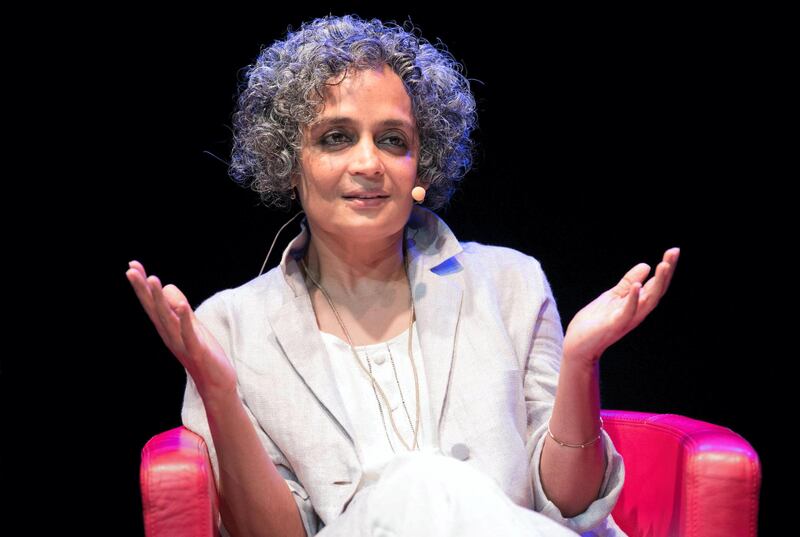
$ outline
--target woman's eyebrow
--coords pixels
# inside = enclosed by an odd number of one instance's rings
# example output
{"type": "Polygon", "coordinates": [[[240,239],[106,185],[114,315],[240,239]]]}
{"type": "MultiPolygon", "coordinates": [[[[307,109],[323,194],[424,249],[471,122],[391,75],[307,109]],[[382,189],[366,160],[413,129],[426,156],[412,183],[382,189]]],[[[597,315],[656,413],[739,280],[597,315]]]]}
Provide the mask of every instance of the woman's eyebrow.
{"type": "MultiPolygon", "coordinates": [[[[317,128],[323,128],[338,125],[352,125],[357,123],[354,119],[344,116],[330,116],[322,119],[312,127],[317,128]]],[[[403,119],[385,119],[375,124],[379,127],[404,127],[413,131],[412,125],[407,121],[403,119]]]]}

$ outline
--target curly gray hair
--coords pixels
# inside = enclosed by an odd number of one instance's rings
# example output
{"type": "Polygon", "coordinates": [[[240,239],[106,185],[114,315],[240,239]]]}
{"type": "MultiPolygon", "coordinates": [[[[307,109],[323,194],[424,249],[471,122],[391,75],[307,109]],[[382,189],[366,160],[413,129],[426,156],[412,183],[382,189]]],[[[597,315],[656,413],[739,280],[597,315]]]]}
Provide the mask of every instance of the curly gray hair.
{"type": "Polygon", "coordinates": [[[229,175],[238,183],[259,193],[265,205],[288,210],[291,206],[291,178],[298,173],[302,129],[316,119],[319,105],[324,103],[324,87],[329,79],[353,68],[360,70],[388,65],[401,79],[410,97],[420,142],[417,178],[427,189],[424,205],[432,210],[440,209],[449,202],[457,184],[472,166],[474,144],[469,135],[477,125],[476,104],[467,79],[459,72],[462,67],[446,49],[440,50],[421,37],[416,37],[393,22],[384,23],[378,19],[364,20],[355,15],[334,16],[328,15],[303,24],[294,33],[289,26],[286,38],[261,51],[255,63],[246,67],[246,81],[242,83],[233,117],[233,144],[229,175]]]}

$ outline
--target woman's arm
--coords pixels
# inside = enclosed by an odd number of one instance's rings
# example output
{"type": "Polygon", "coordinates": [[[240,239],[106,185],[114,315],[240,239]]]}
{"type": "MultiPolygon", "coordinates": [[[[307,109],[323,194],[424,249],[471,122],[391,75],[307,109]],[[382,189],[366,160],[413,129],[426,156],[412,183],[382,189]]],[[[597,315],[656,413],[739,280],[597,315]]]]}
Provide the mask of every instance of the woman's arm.
{"type": "MultiPolygon", "coordinates": [[[[564,517],[573,517],[585,511],[592,502],[598,498],[605,470],[606,458],[603,438],[584,448],[561,446],[547,435],[541,454],[540,473],[543,487],[547,496],[559,509],[564,517]]],[[[586,361],[576,360],[565,354],[563,358],[550,425],[551,433],[562,442],[573,444],[585,443],[597,437],[600,422],[599,363],[587,367],[586,361]]]]}
{"type": "Polygon", "coordinates": [[[245,411],[241,400],[235,392],[203,397],[204,404],[219,463],[219,486],[220,508],[223,524],[233,537],[306,537],[306,532],[296,504],[285,481],[259,441],[255,430],[245,411]]]}
{"type": "MultiPolygon", "coordinates": [[[[562,365],[550,425],[551,432],[562,442],[580,444],[586,442],[597,436],[600,422],[599,360],[606,349],[640,324],[655,307],[668,288],[679,254],[678,247],[665,250],[662,261],[656,266],[656,275],[643,284],[651,269],[647,263],[640,263],[631,268],[616,285],[602,294],[578,312],[569,324],[563,343],[562,365]]],[[[582,512],[598,497],[604,473],[604,449],[602,440],[584,448],[561,446],[548,436],[542,449],[541,464],[542,486],[553,503],[568,517],[582,512]]]]}

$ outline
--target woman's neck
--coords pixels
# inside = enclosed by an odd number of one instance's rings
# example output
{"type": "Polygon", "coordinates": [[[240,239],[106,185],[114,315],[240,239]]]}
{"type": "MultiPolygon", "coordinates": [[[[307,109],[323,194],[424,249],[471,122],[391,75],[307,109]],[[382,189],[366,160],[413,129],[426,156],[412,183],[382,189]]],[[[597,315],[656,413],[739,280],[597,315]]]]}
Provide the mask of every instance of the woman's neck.
{"type": "MultiPolygon", "coordinates": [[[[345,301],[353,300],[357,301],[385,294],[388,288],[400,285],[408,286],[405,264],[405,254],[403,246],[403,229],[397,235],[372,242],[347,242],[316,234],[312,235],[304,259],[306,266],[311,274],[334,300],[345,301]]],[[[307,276],[307,283],[313,284],[307,276]]]]}

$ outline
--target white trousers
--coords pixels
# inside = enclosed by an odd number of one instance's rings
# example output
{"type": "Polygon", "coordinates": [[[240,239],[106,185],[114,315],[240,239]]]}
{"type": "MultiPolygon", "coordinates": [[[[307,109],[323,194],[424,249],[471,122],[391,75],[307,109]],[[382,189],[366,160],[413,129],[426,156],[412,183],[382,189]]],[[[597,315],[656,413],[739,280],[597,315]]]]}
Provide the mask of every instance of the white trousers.
{"type": "Polygon", "coordinates": [[[316,534],[321,537],[355,536],[384,537],[488,537],[575,537],[579,534],[540,513],[522,507],[514,503],[494,480],[465,462],[444,455],[419,452],[405,452],[400,454],[387,465],[377,482],[360,491],[340,517],[316,534]]]}

